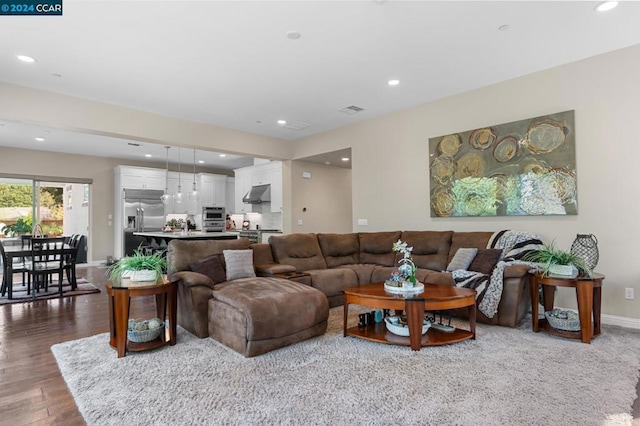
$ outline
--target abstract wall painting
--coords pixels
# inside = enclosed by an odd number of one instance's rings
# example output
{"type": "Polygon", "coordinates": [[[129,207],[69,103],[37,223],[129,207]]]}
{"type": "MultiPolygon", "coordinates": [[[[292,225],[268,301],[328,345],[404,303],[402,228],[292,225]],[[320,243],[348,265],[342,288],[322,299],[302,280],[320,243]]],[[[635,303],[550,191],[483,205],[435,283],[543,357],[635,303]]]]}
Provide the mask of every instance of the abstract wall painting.
{"type": "Polygon", "coordinates": [[[430,191],[431,217],[444,217],[577,215],[577,188],[575,148],[574,110],[553,114],[446,135],[429,139],[430,191]]]}

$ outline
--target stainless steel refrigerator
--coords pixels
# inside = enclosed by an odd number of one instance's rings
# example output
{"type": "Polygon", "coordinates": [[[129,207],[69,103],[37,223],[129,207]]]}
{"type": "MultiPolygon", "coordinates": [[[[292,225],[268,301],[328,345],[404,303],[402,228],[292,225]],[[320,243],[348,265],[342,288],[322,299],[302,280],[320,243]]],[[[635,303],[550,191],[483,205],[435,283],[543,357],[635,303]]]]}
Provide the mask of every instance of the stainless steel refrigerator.
{"type": "Polygon", "coordinates": [[[141,244],[145,245],[146,241],[145,237],[134,235],[134,232],[161,232],[163,227],[165,218],[164,205],[160,199],[163,194],[163,190],[133,189],[123,189],[124,195],[124,215],[123,222],[124,226],[123,245],[123,255],[128,256],[133,254],[134,250],[138,248],[141,244]]]}

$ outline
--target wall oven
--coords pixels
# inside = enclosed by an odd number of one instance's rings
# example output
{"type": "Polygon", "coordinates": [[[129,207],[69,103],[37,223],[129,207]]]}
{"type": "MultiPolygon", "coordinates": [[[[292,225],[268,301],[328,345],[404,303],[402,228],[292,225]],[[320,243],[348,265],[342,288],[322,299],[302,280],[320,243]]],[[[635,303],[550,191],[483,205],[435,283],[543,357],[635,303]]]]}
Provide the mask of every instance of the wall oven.
{"type": "Polygon", "coordinates": [[[225,230],[226,220],[225,207],[203,207],[202,220],[202,231],[207,232],[222,232],[225,230]]]}

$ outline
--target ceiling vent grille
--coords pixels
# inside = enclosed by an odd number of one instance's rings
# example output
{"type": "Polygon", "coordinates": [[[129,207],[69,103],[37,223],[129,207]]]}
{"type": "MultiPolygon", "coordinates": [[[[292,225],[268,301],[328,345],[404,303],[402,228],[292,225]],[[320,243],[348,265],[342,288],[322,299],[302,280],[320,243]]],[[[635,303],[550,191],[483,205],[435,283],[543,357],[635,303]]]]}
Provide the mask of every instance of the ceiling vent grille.
{"type": "Polygon", "coordinates": [[[339,109],[339,111],[346,114],[351,115],[364,111],[364,108],[359,107],[354,105],[350,105],[352,106],[349,106],[339,109]]]}
{"type": "Polygon", "coordinates": [[[294,121],[290,121],[292,122],[287,122],[287,123],[284,127],[288,129],[295,130],[303,130],[309,127],[311,127],[311,125],[306,123],[294,121]]]}
{"type": "Polygon", "coordinates": [[[140,145],[142,144],[138,143],[129,142],[128,144],[129,146],[133,146],[137,147],[142,146],[140,145]]]}

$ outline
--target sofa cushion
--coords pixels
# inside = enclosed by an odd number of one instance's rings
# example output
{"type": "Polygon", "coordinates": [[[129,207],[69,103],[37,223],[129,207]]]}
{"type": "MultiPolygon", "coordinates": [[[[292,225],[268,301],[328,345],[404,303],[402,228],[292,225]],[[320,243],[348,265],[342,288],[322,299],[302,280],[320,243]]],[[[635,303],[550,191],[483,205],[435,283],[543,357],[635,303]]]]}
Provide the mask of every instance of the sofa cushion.
{"type": "Polygon", "coordinates": [[[295,266],[297,271],[305,271],[319,269],[326,269],[327,266],[315,234],[307,233],[292,234],[277,236],[271,236],[269,240],[272,248],[273,255],[275,262],[282,264],[286,264],[295,266]]]}
{"type": "Polygon", "coordinates": [[[310,274],[312,287],[316,288],[329,297],[341,295],[344,288],[355,287],[359,285],[357,274],[352,269],[346,268],[334,268],[332,269],[311,270],[305,271],[310,274]]]}
{"type": "Polygon", "coordinates": [[[216,254],[196,261],[190,264],[191,271],[200,273],[206,276],[212,280],[214,284],[226,281],[226,274],[224,265],[220,255],[216,254]]]}
{"type": "MultiPolygon", "coordinates": [[[[427,269],[439,271],[444,270],[449,262],[448,257],[452,239],[453,231],[403,231],[401,237],[402,241],[407,243],[408,246],[413,247],[412,255],[411,257],[417,268],[427,269]]],[[[397,252],[396,259],[396,263],[402,258],[402,254],[397,252]]]]}
{"type": "Polygon", "coordinates": [[[393,245],[400,238],[402,231],[396,231],[392,232],[358,233],[360,251],[359,255],[360,259],[360,263],[369,264],[375,264],[383,266],[393,266],[395,263],[395,253],[392,249],[393,245]]]}
{"type": "Polygon", "coordinates": [[[478,248],[459,248],[456,252],[453,258],[450,262],[446,269],[447,271],[462,270],[467,270],[471,264],[475,257],[478,251],[478,248]]]}
{"type": "Polygon", "coordinates": [[[493,233],[494,232],[454,232],[452,237],[448,260],[449,263],[459,248],[475,248],[482,249],[486,248],[489,240],[493,233]]]}
{"type": "Polygon", "coordinates": [[[502,253],[502,249],[480,249],[472,262],[469,266],[468,270],[482,273],[488,275],[492,273],[493,269],[500,259],[502,253]]]}
{"type": "Polygon", "coordinates": [[[248,341],[270,339],[291,335],[327,320],[328,314],[328,301],[322,293],[306,285],[283,279],[261,277],[241,279],[234,283],[226,283],[216,287],[213,293],[213,298],[209,302],[209,323],[216,327],[226,329],[248,341]],[[224,304],[232,309],[225,311],[220,304],[224,304]]]}
{"type": "Polygon", "coordinates": [[[317,237],[319,244],[327,265],[327,267],[331,268],[343,265],[355,264],[359,264],[359,247],[358,234],[351,233],[345,234],[318,234],[317,237]]]}
{"type": "Polygon", "coordinates": [[[224,249],[239,250],[248,249],[250,244],[248,239],[227,240],[183,240],[175,239],[170,241],[168,245],[167,257],[169,273],[191,270],[189,265],[196,261],[215,254],[222,254],[224,249]]]}
{"type": "Polygon", "coordinates": [[[250,278],[256,276],[253,264],[253,251],[249,249],[250,250],[223,250],[226,267],[226,276],[228,281],[244,278],[250,278]]]}

